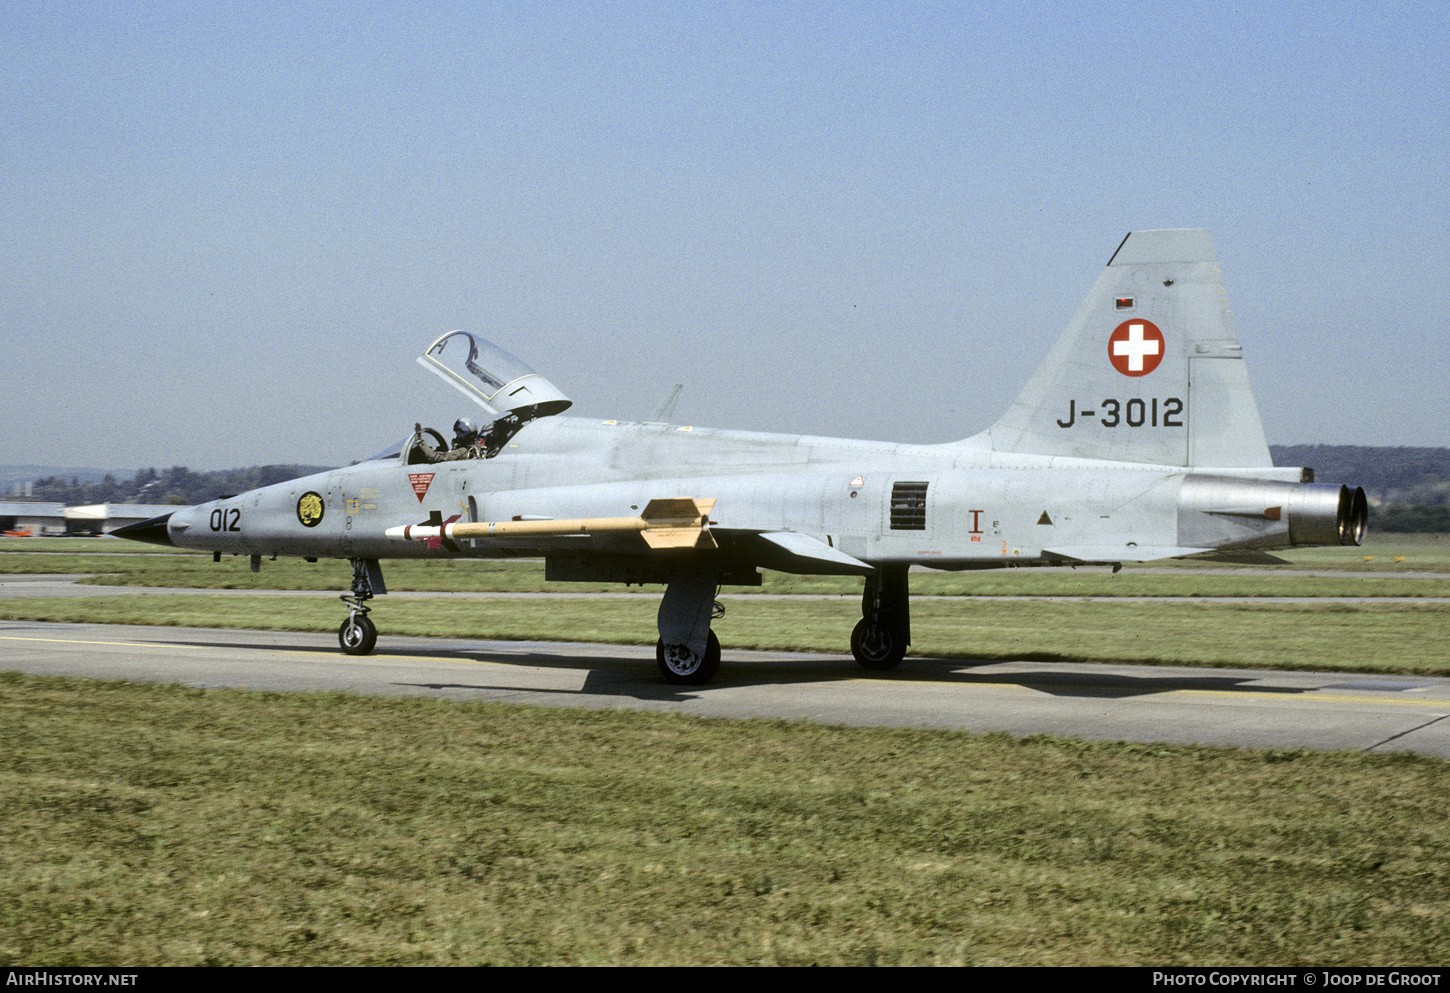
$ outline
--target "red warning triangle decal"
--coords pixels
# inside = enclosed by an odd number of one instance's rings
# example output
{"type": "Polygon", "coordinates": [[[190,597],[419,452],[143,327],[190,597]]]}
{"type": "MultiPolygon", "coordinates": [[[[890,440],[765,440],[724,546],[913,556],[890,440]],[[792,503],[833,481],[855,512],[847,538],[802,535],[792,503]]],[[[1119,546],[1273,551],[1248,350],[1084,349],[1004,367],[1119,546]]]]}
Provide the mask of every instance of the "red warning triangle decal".
{"type": "Polygon", "coordinates": [[[409,473],[409,478],[418,501],[422,502],[436,473],[428,472],[430,473],[409,473]]]}

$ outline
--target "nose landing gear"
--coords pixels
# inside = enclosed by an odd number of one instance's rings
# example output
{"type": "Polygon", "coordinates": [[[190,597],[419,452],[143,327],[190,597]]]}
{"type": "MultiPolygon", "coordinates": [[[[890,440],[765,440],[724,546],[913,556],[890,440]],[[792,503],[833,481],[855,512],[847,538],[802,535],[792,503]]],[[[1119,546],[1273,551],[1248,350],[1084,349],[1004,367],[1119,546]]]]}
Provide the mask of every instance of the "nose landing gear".
{"type": "Polygon", "coordinates": [[[380,566],[376,559],[352,559],[353,579],[350,594],[339,597],[349,607],[349,617],[339,626],[338,635],[340,647],[347,655],[362,656],[370,654],[376,645],[377,629],[367,615],[370,610],[366,603],[376,595],[387,593],[380,566]]]}
{"type": "Polygon", "coordinates": [[[376,644],[377,632],[375,625],[366,615],[367,607],[357,607],[352,615],[341,624],[338,634],[340,646],[346,654],[359,656],[366,655],[372,652],[376,644]]]}

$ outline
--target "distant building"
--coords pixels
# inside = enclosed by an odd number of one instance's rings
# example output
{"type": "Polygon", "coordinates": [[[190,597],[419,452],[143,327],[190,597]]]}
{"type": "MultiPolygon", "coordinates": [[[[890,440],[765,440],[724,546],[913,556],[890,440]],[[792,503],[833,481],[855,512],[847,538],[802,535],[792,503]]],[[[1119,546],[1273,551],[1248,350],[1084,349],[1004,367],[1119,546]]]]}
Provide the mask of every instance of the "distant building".
{"type": "Polygon", "coordinates": [[[171,505],[149,505],[112,503],[67,507],[58,503],[0,502],[0,531],[8,535],[28,533],[32,536],[79,534],[103,534],[130,523],[135,523],[172,512],[178,508],[171,505]]]}
{"type": "Polygon", "coordinates": [[[0,531],[7,535],[24,534],[39,535],[44,532],[64,533],[63,505],[56,503],[14,502],[0,502],[0,531]]]}

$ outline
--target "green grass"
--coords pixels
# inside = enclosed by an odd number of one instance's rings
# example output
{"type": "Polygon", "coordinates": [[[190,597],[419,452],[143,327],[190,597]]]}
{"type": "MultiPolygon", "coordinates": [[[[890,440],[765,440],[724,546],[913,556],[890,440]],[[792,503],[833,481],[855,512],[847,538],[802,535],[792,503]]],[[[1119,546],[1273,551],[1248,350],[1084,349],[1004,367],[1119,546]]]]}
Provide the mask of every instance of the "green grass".
{"type": "MultiPolygon", "coordinates": [[[[0,965],[545,964],[1218,964],[1435,965],[1450,953],[1450,824],[1443,815],[1450,763],[1410,756],[1245,751],[743,721],[313,694],[212,691],[0,674],[0,965]]],[[[1182,574],[913,574],[914,592],[1105,595],[1104,590],[1178,590],[1181,602],[919,600],[912,606],[915,647],[933,655],[1444,673],[1450,611],[1440,604],[1234,604],[1193,599],[1216,589],[1325,589],[1299,596],[1350,595],[1400,582],[1425,594],[1443,580],[1375,576],[1409,567],[1330,552],[1300,565],[1342,573],[1315,586],[1185,567],[1182,574]]],[[[475,595],[448,599],[380,598],[373,615],[387,635],[652,643],[657,597],[518,601],[475,595]]],[[[329,596],[137,595],[0,600],[0,617],[334,632],[344,610],[329,596]]],[[[800,601],[735,595],[717,628],[726,646],[842,651],[859,611],[859,581],[768,575],[766,591],[841,595],[800,601]]],[[[37,556],[36,572],[119,571],[137,581],[182,575],[312,589],[347,581],[343,563],[268,562],[256,578],[242,560],[77,550],[114,543],[62,541],[69,556],[37,556]]],[[[539,563],[387,563],[393,588],[543,589],[539,563]]],[[[1450,571],[1435,544],[1410,544],[1428,572],[1450,571]]],[[[0,573],[23,560],[4,544],[0,573]]]]}
{"type": "MultiPolygon", "coordinates": [[[[1016,659],[1348,671],[1440,675],[1450,673],[1450,607],[1438,604],[1243,604],[1200,602],[969,601],[929,600],[913,603],[913,654],[966,659],[1016,659]]],[[[371,615],[384,635],[654,644],[657,598],[495,599],[482,595],[451,599],[379,598],[371,615]]],[[[0,602],[0,619],[334,632],[345,614],[342,605],[326,597],[151,595],[17,599],[0,602]]],[[[847,652],[851,629],[860,616],[858,597],[797,600],[742,596],[727,599],[727,615],[713,625],[725,648],[847,652]]]]}
{"type": "Polygon", "coordinates": [[[8,965],[637,964],[1435,965],[1450,957],[1450,823],[1444,816],[1450,764],[1416,757],[1162,747],[912,730],[868,729],[397,699],[152,687],[9,675],[0,687],[0,962],[8,965]]]}
{"type": "MultiPolygon", "coordinates": [[[[100,538],[24,538],[20,539],[0,538],[0,555],[50,553],[79,554],[148,554],[157,555],[176,554],[182,550],[164,546],[152,545],[108,537],[100,538]]],[[[185,552],[185,554],[210,554],[198,552],[185,552]]]]}
{"type": "MultiPolygon", "coordinates": [[[[1441,603],[1241,604],[1195,600],[1213,597],[1450,597],[1450,581],[1434,570],[1450,563],[1450,544],[1433,535],[1391,544],[1367,563],[1358,549],[1317,549],[1287,553],[1328,576],[1284,576],[1271,569],[1236,573],[1213,567],[1109,571],[1000,570],[966,573],[912,573],[912,592],[922,596],[1027,596],[1068,598],[1064,600],[916,600],[913,606],[913,653],[974,660],[1004,658],[1432,674],[1450,672],[1450,609],[1441,603]],[[1083,601],[1089,596],[1173,596],[1185,602],[1121,603],[1083,601]],[[1404,571],[1397,558],[1435,567],[1419,578],[1380,574],[1404,571]]],[[[541,562],[403,561],[384,564],[391,590],[461,591],[479,594],[454,600],[378,599],[373,616],[384,634],[511,640],[565,640],[647,644],[654,642],[658,586],[646,598],[526,601],[490,599],[488,592],[618,592],[621,587],[605,584],[545,584],[541,562]]],[[[97,572],[96,583],[115,585],[342,591],[351,577],[345,562],[278,559],[252,574],[244,557],[214,563],[206,553],[118,554],[131,543],[77,540],[21,541],[7,543],[28,548],[51,545],[64,554],[12,552],[0,556],[0,572],[97,572]]],[[[343,617],[341,606],[327,597],[139,595],[0,600],[0,619],[333,631],[343,617]]],[[[740,588],[727,589],[728,616],[715,626],[726,648],[844,652],[859,614],[860,579],[766,574],[762,593],[814,595],[804,600],[771,600],[740,588]]]]}
{"type": "MultiPolygon", "coordinates": [[[[1328,571],[1328,576],[1282,575],[1289,567],[1261,569],[1242,574],[1224,567],[1172,562],[1126,568],[1116,575],[1101,567],[1076,570],[1002,569],[957,573],[913,572],[912,589],[917,595],[970,596],[1267,596],[1450,597],[1450,550],[1430,540],[1391,546],[1367,562],[1359,549],[1318,549],[1288,553],[1300,568],[1328,571]]],[[[92,552],[91,548],[139,548],[131,542],[70,540],[50,540],[64,554],[8,551],[0,555],[0,574],[66,573],[93,574],[86,582],[105,585],[230,589],[345,590],[351,581],[351,569],[340,559],[308,563],[295,557],[264,561],[260,572],[252,573],[246,557],[228,557],[216,564],[206,553],[157,554],[156,550],[129,555],[120,551],[92,552]]],[[[402,591],[524,592],[554,590],[609,592],[618,585],[589,583],[545,583],[541,561],[435,560],[388,560],[383,566],[390,589],[402,591]]],[[[797,576],[767,572],[760,593],[859,594],[861,581],[853,577],[797,576]]],[[[27,547],[46,543],[15,540],[10,545],[27,547]]],[[[735,588],[733,592],[753,592],[752,588],[735,588]]]]}
{"type": "Polygon", "coordinates": [[[1308,548],[1276,553],[1303,567],[1318,568],[1325,567],[1363,571],[1391,570],[1396,569],[1450,571],[1450,534],[1371,534],[1363,547],[1357,548],[1308,548]]]}

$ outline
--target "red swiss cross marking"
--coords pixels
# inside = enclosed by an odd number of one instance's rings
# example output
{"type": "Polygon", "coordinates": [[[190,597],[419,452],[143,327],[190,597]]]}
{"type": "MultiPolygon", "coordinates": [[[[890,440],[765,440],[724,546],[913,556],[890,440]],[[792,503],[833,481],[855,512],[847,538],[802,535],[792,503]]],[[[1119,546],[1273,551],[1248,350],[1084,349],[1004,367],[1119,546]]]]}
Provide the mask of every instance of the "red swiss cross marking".
{"type": "Polygon", "coordinates": [[[1108,351],[1109,359],[1115,369],[1126,376],[1137,377],[1149,374],[1160,364],[1167,350],[1162,332],[1151,322],[1139,319],[1122,322],[1108,338],[1108,351]]]}

